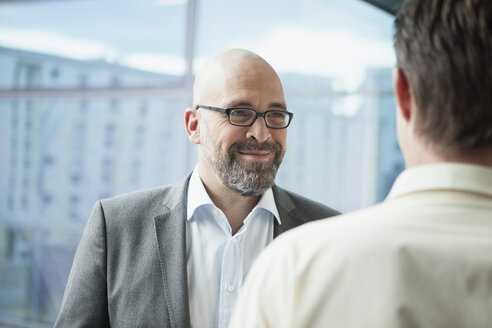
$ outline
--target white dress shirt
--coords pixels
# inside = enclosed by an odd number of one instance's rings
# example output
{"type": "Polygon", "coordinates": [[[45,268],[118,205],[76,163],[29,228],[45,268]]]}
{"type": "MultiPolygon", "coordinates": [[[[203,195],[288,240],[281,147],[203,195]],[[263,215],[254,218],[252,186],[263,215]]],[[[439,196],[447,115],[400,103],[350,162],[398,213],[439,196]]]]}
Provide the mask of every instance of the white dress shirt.
{"type": "Polygon", "coordinates": [[[241,228],[232,236],[232,230],[223,212],[213,204],[203,185],[196,167],[190,179],[188,191],[187,214],[187,258],[188,284],[191,326],[199,328],[227,327],[239,292],[242,287],[243,282],[252,264],[258,255],[273,239],[274,216],[281,224],[272,190],[268,189],[262,196],[258,203],[245,219],[241,228]]]}
{"type": "Polygon", "coordinates": [[[231,321],[231,327],[272,327],[401,328],[405,327],[460,328],[492,328],[492,168],[460,164],[435,164],[416,167],[405,171],[398,177],[386,201],[370,208],[331,219],[307,224],[283,234],[270,245],[257,260],[248,277],[231,321]]]}

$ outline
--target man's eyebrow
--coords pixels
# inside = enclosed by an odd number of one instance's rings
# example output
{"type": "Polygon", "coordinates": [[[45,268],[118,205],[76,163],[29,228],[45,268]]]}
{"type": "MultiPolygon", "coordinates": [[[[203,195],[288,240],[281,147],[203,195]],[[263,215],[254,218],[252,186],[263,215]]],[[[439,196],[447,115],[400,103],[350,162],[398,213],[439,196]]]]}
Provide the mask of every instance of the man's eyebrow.
{"type": "Polygon", "coordinates": [[[285,104],[281,103],[271,103],[268,107],[270,110],[271,108],[285,110],[287,109],[285,104]]]}
{"type": "MultiPolygon", "coordinates": [[[[245,101],[239,101],[235,102],[232,102],[228,104],[227,108],[235,108],[239,107],[254,108],[253,104],[249,102],[245,101]]],[[[282,103],[276,102],[269,104],[268,109],[277,109],[286,110],[286,105],[282,103]]]]}
{"type": "Polygon", "coordinates": [[[249,102],[245,101],[233,101],[229,103],[228,102],[227,108],[234,108],[241,107],[254,108],[253,104],[249,102]]]}

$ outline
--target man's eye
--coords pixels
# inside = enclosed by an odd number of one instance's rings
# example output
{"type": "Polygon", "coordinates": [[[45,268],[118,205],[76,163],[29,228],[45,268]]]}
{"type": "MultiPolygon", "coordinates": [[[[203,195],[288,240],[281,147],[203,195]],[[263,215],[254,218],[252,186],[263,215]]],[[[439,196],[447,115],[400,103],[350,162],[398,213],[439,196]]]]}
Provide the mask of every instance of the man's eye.
{"type": "Polygon", "coordinates": [[[230,114],[235,117],[247,117],[251,116],[251,111],[245,110],[232,110],[230,114]]]}
{"type": "Polygon", "coordinates": [[[286,115],[285,113],[281,112],[270,112],[269,115],[271,118],[277,118],[281,119],[285,117],[286,115]]]}

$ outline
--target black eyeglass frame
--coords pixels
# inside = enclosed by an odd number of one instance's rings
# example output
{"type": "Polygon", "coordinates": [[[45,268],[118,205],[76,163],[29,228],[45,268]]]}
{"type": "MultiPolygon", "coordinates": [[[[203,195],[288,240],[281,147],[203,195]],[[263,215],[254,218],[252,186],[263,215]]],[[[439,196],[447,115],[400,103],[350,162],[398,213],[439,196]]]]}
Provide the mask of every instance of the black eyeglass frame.
{"type": "Polygon", "coordinates": [[[198,110],[199,108],[203,108],[223,113],[227,115],[229,123],[234,126],[244,127],[248,127],[253,125],[256,121],[258,117],[264,117],[265,124],[268,128],[275,129],[283,129],[287,128],[290,124],[292,120],[294,114],[286,110],[268,110],[262,113],[258,112],[252,108],[242,107],[223,108],[205,105],[198,104],[195,106],[195,110],[198,110]],[[236,109],[246,109],[255,112],[255,116],[250,124],[236,124],[231,122],[230,116],[230,112],[236,109]],[[289,119],[285,127],[274,127],[269,125],[266,119],[266,115],[271,112],[279,112],[284,113],[288,115],[289,119]]]}

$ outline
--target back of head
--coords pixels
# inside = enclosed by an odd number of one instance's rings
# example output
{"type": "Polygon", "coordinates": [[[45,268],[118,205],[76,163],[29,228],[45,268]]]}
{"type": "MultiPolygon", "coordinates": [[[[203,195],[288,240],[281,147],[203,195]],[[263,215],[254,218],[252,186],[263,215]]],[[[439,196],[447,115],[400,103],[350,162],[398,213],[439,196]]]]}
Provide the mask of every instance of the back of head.
{"type": "Polygon", "coordinates": [[[395,21],[396,32],[395,37],[395,46],[398,65],[407,76],[418,110],[416,118],[416,132],[423,137],[440,152],[459,152],[492,147],[492,0],[407,0],[403,5],[395,21]]]}

